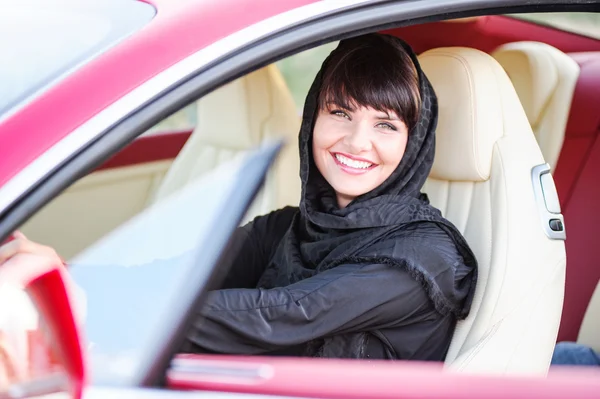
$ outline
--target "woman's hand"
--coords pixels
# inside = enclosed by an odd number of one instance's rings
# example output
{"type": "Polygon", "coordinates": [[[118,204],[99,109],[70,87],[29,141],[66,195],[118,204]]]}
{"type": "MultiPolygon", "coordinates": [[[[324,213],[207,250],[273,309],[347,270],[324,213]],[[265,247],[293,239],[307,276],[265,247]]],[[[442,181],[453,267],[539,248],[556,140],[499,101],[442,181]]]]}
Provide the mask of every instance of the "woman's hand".
{"type": "MultiPolygon", "coordinates": [[[[0,246],[0,282],[6,281],[6,274],[13,276],[19,274],[17,278],[21,281],[30,281],[47,272],[55,269],[57,264],[67,265],[64,261],[52,247],[47,246],[31,241],[21,232],[15,231],[12,236],[12,240],[0,246]]],[[[72,301],[72,308],[78,324],[83,324],[87,310],[87,300],[85,292],[73,282],[68,273],[64,273],[64,281],[65,287],[72,301]]],[[[0,341],[0,364],[2,354],[1,339],[0,341]]],[[[0,391],[1,389],[1,377],[2,371],[0,367],[0,391]]]]}
{"type": "Polygon", "coordinates": [[[15,231],[12,240],[0,246],[0,266],[17,255],[24,254],[30,254],[39,256],[53,261],[59,263],[65,263],[53,248],[39,244],[30,240],[22,233],[18,231],[15,231]]]}
{"type": "MultiPolygon", "coordinates": [[[[36,308],[31,293],[25,288],[39,277],[57,268],[57,264],[63,264],[62,260],[53,248],[30,241],[25,235],[18,231],[12,234],[11,240],[0,245],[0,294],[2,298],[2,307],[0,311],[0,388],[5,390],[13,384],[25,383],[37,377],[30,372],[32,364],[28,354],[31,350],[42,351],[50,351],[51,343],[43,339],[32,341],[33,337],[44,331],[44,325],[45,315],[36,308]]],[[[69,292],[75,289],[69,278],[64,278],[65,289],[69,292]]],[[[72,311],[82,313],[74,304],[72,311]]]]}

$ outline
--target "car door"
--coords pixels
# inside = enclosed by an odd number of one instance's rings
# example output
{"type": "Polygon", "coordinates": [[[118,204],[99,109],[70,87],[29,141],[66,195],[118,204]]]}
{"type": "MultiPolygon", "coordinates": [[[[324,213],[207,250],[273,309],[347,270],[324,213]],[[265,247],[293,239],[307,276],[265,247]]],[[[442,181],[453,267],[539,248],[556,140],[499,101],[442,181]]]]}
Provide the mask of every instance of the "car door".
{"type": "Polygon", "coordinates": [[[154,204],[88,249],[70,264],[71,277],[85,294],[85,305],[81,312],[85,314],[84,331],[90,346],[87,353],[94,383],[105,383],[113,385],[154,385],[162,376],[173,355],[182,344],[186,328],[195,318],[191,317],[200,305],[204,293],[226,270],[234,252],[230,238],[250,205],[280,147],[280,143],[272,143],[224,164],[202,176],[166,198],[154,204]],[[114,364],[126,364],[123,368],[113,367],[114,364]]]}
{"type": "MultiPolygon", "coordinates": [[[[194,321],[193,315],[198,308],[207,289],[223,277],[235,251],[231,237],[252,202],[281,146],[280,142],[271,142],[218,167],[148,208],[88,248],[69,265],[70,308],[63,308],[60,303],[53,304],[64,313],[70,313],[78,326],[86,373],[93,384],[129,387],[159,385],[171,360],[182,344],[188,325],[194,321]]],[[[31,356],[44,347],[44,342],[32,341],[31,337],[39,336],[39,319],[56,320],[49,312],[32,307],[17,284],[5,285],[17,280],[15,270],[30,270],[23,286],[36,279],[38,270],[41,276],[48,272],[47,259],[26,254],[4,264],[0,274],[0,342],[8,335],[11,343],[21,348],[16,362],[0,359],[0,368],[7,377],[0,381],[0,394],[18,390],[40,394],[40,381],[48,381],[43,392],[47,394],[63,391],[66,385],[60,383],[61,366],[78,361],[52,356],[31,356]],[[26,374],[22,377],[15,377],[13,364],[23,364],[22,370],[41,370],[41,374],[26,374]],[[59,368],[43,366],[50,361],[59,368]]],[[[74,344],[68,336],[56,336],[52,343],[46,342],[57,353],[67,353],[66,348],[74,344]]]]}

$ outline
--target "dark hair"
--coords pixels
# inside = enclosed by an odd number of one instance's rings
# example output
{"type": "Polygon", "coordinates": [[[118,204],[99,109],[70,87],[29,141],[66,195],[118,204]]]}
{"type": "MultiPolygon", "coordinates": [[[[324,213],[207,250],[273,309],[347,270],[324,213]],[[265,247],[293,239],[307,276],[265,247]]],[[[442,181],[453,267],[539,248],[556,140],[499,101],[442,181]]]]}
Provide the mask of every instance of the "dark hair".
{"type": "Polygon", "coordinates": [[[415,65],[409,55],[400,42],[388,36],[377,34],[370,34],[344,40],[331,54],[324,69],[318,101],[319,109],[327,109],[330,103],[352,110],[355,106],[370,107],[382,112],[393,111],[401,118],[410,131],[418,121],[421,99],[419,89],[419,79],[415,65]]]}

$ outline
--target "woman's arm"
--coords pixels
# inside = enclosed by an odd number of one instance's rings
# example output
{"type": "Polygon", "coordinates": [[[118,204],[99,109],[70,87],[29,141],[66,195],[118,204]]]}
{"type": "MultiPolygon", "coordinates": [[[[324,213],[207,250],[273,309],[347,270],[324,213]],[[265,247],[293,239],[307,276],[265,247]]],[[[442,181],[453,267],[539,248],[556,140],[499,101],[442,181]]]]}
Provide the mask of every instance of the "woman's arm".
{"type": "Polygon", "coordinates": [[[233,250],[237,253],[231,266],[220,288],[224,289],[239,288],[254,288],[266,268],[274,250],[289,227],[297,208],[286,207],[263,216],[259,216],[249,223],[237,229],[233,235],[233,250]]]}
{"type": "Polygon", "coordinates": [[[15,231],[8,240],[0,244],[0,265],[7,261],[11,258],[19,254],[34,254],[58,263],[64,263],[64,261],[53,248],[30,241],[24,234],[19,231],[15,231]]]}
{"type": "Polygon", "coordinates": [[[210,352],[244,354],[258,354],[301,344],[317,338],[345,333],[397,326],[412,322],[413,318],[423,312],[431,312],[432,305],[422,286],[405,272],[379,264],[367,265],[349,264],[340,266],[286,287],[270,289],[238,289],[214,291],[210,294],[189,335],[186,347],[198,352],[210,352]]]}

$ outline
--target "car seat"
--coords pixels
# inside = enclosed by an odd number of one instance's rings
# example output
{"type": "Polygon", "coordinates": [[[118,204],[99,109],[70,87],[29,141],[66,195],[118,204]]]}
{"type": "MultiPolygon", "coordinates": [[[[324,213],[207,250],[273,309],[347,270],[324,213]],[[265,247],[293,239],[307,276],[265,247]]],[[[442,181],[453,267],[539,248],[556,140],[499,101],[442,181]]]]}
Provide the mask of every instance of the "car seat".
{"type": "Polygon", "coordinates": [[[206,95],[197,102],[197,126],[168,171],[152,201],[157,201],[180,188],[192,180],[240,154],[260,145],[265,138],[285,138],[287,143],[267,177],[264,186],[246,215],[244,223],[254,217],[288,205],[299,205],[300,195],[299,160],[297,141],[301,119],[297,113],[295,104],[281,74],[275,65],[270,65],[234,81],[206,95]]]}
{"type": "Polygon", "coordinates": [[[571,104],[580,69],[577,63],[570,57],[554,47],[544,43],[524,41],[505,44],[494,51],[492,55],[501,65],[507,73],[515,88],[546,161],[554,171],[563,144],[567,122],[571,108],[571,104]]]}
{"type": "Polygon", "coordinates": [[[423,53],[419,59],[438,96],[439,112],[435,158],[431,173],[423,189],[428,194],[431,201],[463,233],[478,259],[479,273],[475,296],[468,319],[458,322],[446,359],[446,368],[467,372],[508,374],[517,373],[546,374],[558,332],[563,300],[566,257],[564,242],[565,234],[564,225],[553,180],[511,81],[498,62],[488,54],[474,49],[456,47],[434,49],[423,53]]]}

